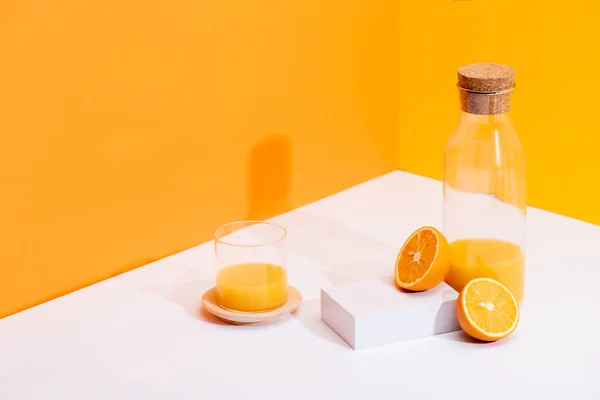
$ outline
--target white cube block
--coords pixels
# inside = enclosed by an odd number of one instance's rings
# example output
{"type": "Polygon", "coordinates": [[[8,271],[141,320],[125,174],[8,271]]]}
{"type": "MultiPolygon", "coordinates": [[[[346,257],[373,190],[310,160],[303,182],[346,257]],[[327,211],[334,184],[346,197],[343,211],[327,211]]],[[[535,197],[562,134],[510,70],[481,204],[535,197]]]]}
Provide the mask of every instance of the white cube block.
{"type": "Polygon", "coordinates": [[[442,283],[433,289],[422,292],[409,292],[398,289],[395,284],[394,277],[387,277],[346,284],[329,286],[321,290],[321,319],[355,350],[363,349],[438,334],[459,330],[455,309],[458,293],[446,284],[442,283]]]}

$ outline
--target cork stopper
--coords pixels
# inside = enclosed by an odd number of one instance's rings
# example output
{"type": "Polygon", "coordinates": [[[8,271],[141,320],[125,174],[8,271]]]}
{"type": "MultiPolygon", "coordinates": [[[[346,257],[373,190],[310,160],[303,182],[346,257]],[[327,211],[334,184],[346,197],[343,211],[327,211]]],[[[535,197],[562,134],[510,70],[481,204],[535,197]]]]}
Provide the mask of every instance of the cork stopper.
{"type": "Polygon", "coordinates": [[[458,69],[458,84],[460,96],[460,105],[462,110],[472,114],[487,115],[500,114],[510,111],[511,93],[514,87],[514,70],[511,66],[493,63],[476,63],[463,66],[458,69]]]}

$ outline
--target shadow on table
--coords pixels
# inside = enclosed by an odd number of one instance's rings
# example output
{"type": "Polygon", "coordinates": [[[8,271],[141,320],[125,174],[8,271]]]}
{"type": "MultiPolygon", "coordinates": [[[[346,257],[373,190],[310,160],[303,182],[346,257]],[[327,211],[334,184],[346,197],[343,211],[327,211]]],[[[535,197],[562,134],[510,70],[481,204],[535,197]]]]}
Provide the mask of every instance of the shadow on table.
{"type": "Polygon", "coordinates": [[[486,342],[477,340],[468,335],[464,331],[460,330],[460,331],[451,332],[443,334],[438,335],[441,339],[462,343],[467,345],[482,346],[486,347],[491,346],[500,346],[509,345],[511,341],[516,340],[516,333],[514,333],[510,336],[495,342],[486,342]]]}
{"type": "Polygon", "coordinates": [[[350,346],[326,325],[320,318],[320,298],[314,298],[312,299],[304,300],[296,311],[293,312],[293,317],[300,321],[308,331],[319,339],[331,342],[339,346],[350,349],[350,346]]]}
{"type": "Polygon", "coordinates": [[[450,332],[438,335],[441,338],[446,340],[464,343],[469,344],[479,344],[483,343],[476,340],[471,337],[464,332],[465,331],[459,330],[461,331],[450,332]]]}
{"type": "Polygon", "coordinates": [[[202,297],[205,292],[214,286],[214,280],[200,280],[186,283],[171,288],[165,297],[165,299],[178,305],[182,306],[188,315],[197,320],[218,325],[227,325],[226,323],[220,320],[205,310],[202,306],[202,297]]]}
{"type": "Polygon", "coordinates": [[[303,210],[297,210],[277,217],[272,220],[289,228],[286,243],[287,248],[293,252],[318,262],[321,267],[321,271],[329,280],[333,284],[342,284],[389,275],[392,275],[398,249],[369,235],[358,232],[344,225],[320,216],[315,215],[303,210]]]}

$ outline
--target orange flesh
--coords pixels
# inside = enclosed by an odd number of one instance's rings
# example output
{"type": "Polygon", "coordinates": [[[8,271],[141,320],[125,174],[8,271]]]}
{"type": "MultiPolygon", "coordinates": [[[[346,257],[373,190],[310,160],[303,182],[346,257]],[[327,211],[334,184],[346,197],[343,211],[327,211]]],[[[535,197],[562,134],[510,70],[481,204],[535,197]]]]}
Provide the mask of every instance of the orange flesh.
{"type": "Polygon", "coordinates": [[[518,318],[518,307],[511,294],[504,287],[485,280],[480,280],[472,283],[467,289],[463,302],[469,318],[476,327],[488,334],[495,335],[500,335],[510,330],[513,326],[518,318]]]}
{"type": "Polygon", "coordinates": [[[398,278],[403,282],[408,283],[412,283],[422,278],[433,263],[436,255],[438,242],[437,236],[430,230],[422,230],[411,238],[402,251],[401,257],[399,261],[399,271],[398,278]]]}

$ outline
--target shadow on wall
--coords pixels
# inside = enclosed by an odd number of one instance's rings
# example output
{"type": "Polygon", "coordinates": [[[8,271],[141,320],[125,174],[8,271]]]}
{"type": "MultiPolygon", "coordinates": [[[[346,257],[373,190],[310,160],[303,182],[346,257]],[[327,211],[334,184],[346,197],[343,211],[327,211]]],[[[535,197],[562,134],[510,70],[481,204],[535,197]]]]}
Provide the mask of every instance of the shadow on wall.
{"type": "MultiPolygon", "coordinates": [[[[287,136],[280,134],[273,134],[262,139],[253,147],[249,157],[247,170],[248,176],[248,192],[249,212],[246,219],[253,220],[264,220],[291,210],[290,197],[290,187],[292,144],[291,140],[287,136]]],[[[110,277],[116,276],[142,266],[149,264],[163,257],[143,257],[127,263],[116,270],[110,277]]]]}
{"type": "Polygon", "coordinates": [[[291,210],[290,197],[292,154],[292,142],[288,137],[282,134],[275,134],[264,138],[254,146],[250,154],[248,166],[248,190],[249,212],[247,219],[252,220],[264,220],[291,210]]]}

